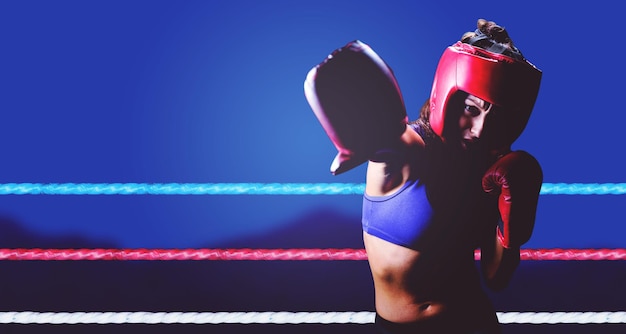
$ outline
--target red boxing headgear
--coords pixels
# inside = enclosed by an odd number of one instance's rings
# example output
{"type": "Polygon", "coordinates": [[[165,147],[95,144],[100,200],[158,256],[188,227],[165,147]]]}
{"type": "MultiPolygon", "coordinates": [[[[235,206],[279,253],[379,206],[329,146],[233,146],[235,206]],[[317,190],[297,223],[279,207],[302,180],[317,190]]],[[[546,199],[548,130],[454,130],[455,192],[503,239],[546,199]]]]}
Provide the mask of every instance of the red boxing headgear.
{"type": "Polygon", "coordinates": [[[430,124],[434,132],[443,138],[444,127],[447,108],[451,97],[459,90],[475,96],[504,109],[498,111],[503,114],[496,116],[497,124],[489,123],[488,127],[497,127],[497,130],[488,130],[499,134],[494,138],[498,143],[492,143],[500,146],[511,145],[521,134],[527,123],[534,105],[538,93],[542,72],[529,62],[525,60],[518,60],[502,54],[495,53],[462,42],[458,42],[446,49],[440,59],[433,83],[430,99],[430,124]]]}

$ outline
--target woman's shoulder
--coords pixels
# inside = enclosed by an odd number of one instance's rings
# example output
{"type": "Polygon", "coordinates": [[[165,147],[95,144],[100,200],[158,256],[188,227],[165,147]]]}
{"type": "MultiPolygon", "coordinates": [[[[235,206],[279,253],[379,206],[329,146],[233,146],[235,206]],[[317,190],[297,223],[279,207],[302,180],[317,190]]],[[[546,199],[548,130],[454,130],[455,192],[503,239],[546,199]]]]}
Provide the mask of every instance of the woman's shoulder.
{"type": "Polygon", "coordinates": [[[440,141],[439,137],[435,134],[428,124],[423,121],[422,119],[418,119],[409,123],[407,125],[413,132],[419,136],[419,142],[421,142],[423,147],[429,144],[440,141]]]}

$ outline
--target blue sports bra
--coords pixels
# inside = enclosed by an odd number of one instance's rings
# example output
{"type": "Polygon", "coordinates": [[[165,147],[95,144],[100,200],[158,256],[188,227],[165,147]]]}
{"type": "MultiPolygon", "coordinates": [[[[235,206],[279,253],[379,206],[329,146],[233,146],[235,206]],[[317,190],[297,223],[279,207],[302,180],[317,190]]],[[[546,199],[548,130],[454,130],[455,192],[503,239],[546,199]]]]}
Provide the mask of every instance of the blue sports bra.
{"type": "Polygon", "coordinates": [[[369,234],[398,245],[416,249],[424,230],[434,222],[434,212],[427,197],[425,184],[417,180],[409,180],[395,193],[388,196],[371,196],[364,193],[362,213],[362,229],[369,234]]]}
{"type": "MultiPolygon", "coordinates": [[[[417,249],[420,239],[426,228],[434,222],[434,210],[427,196],[425,183],[418,179],[409,180],[394,194],[387,196],[370,196],[364,193],[362,213],[362,229],[369,234],[398,245],[410,248],[417,249]]],[[[421,126],[411,122],[410,127],[419,134],[425,141],[428,146],[434,140],[425,134],[421,126]]]]}

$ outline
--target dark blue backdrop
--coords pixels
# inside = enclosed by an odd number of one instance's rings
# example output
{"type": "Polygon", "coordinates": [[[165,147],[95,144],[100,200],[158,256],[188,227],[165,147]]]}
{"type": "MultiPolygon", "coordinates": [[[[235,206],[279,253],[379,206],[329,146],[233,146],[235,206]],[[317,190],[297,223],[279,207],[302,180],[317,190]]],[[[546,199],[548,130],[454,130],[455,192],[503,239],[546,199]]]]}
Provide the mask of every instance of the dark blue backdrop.
{"type": "MultiPolygon", "coordinates": [[[[335,151],[302,95],[305,73],[334,49],[356,38],[372,46],[395,70],[412,120],[428,95],[436,63],[443,49],[475,26],[476,18],[484,17],[504,25],[526,56],[544,72],[540,94],[529,126],[514,147],[532,152],[541,162],[547,183],[624,182],[623,129],[626,120],[622,103],[625,68],[620,62],[625,50],[622,40],[622,13],[612,1],[602,0],[563,7],[544,1],[474,3],[463,1],[293,1],[289,0],[159,1],[78,0],[0,2],[0,71],[1,151],[0,183],[105,183],[330,182],[363,183],[364,167],[334,178],[328,171],[335,151]]],[[[132,248],[264,247],[360,247],[360,196],[6,196],[0,197],[1,247],[109,247],[132,248]]],[[[577,247],[625,248],[622,196],[585,196],[549,195],[541,197],[535,232],[528,248],[577,247]]],[[[371,306],[369,294],[362,305],[371,306]]],[[[364,276],[364,291],[371,290],[364,276]]],[[[15,303],[3,307],[14,311],[15,303]]]]}
{"type": "MultiPolygon", "coordinates": [[[[364,168],[334,178],[328,171],[334,150],[304,99],[302,84],[307,71],[334,49],[357,38],[371,45],[396,71],[411,118],[416,118],[418,109],[428,93],[436,63],[443,49],[473,27],[478,16],[492,19],[507,27],[518,46],[545,73],[540,94],[528,128],[515,145],[536,155],[545,170],[545,182],[624,182],[622,153],[624,113],[620,111],[625,70],[617,61],[625,46],[615,42],[621,27],[618,14],[608,5],[569,6],[565,16],[562,8],[543,5],[543,1],[504,2],[496,6],[465,5],[461,2],[365,1],[62,1],[11,1],[2,3],[2,42],[0,88],[2,163],[0,182],[89,183],[134,182],[160,183],[165,182],[364,182],[364,168]]],[[[7,196],[0,199],[0,214],[18,222],[23,228],[49,236],[75,235],[120,247],[193,247],[208,246],[281,228],[319,208],[331,208],[353,217],[357,225],[360,205],[358,196],[312,197],[126,197],[122,198],[7,196]]],[[[542,196],[537,228],[529,247],[625,247],[620,211],[623,196],[542,196]]]]}

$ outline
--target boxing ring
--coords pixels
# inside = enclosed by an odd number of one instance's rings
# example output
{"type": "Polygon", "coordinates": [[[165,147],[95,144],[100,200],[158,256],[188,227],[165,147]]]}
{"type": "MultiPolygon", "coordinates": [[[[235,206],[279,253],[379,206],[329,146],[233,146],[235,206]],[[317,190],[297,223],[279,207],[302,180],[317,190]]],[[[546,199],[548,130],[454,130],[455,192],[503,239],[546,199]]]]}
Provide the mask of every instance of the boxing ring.
{"type": "MultiPolygon", "coordinates": [[[[374,310],[311,312],[292,312],[288,310],[243,312],[184,312],[166,310],[162,312],[136,311],[102,312],[76,311],[72,312],[0,311],[0,324],[16,324],[32,326],[44,325],[96,324],[100,325],[127,324],[184,324],[207,325],[234,324],[264,324],[287,325],[310,324],[351,324],[362,325],[372,323],[374,319],[374,310]]],[[[328,248],[288,249],[253,249],[249,248],[233,249],[76,249],[0,248],[0,260],[7,261],[213,261],[367,261],[367,255],[363,249],[328,248]]],[[[288,196],[307,195],[363,195],[364,184],[251,183],[161,184],[131,183],[93,184],[64,183],[60,184],[16,183],[0,184],[0,195],[120,195],[278,195],[288,196]]],[[[626,310],[604,310],[600,311],[561,312],[496,312],[500,322],[505,325],[514,324],[552,325],[559,324],[581,325],[590,324],[618,325],[625,330],[626,310]]],[[[626,249],[599,249],[523,249],[520,257],[524,261],[626,261],[626,249]]],[[[588,184],[544,183],[540,195],[626,195],[626,184],[620,183],[588,184]]],[[[480,259],[480,251],[475,251],[475,259],[480,259]]]]}

